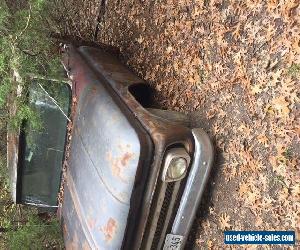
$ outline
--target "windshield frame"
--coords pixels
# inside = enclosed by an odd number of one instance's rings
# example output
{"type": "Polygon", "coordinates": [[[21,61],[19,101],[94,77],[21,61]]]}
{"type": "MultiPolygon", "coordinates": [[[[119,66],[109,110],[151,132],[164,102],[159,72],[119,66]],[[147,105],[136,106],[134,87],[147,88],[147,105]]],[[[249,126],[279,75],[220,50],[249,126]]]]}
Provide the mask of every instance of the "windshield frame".
{"type": "MultiPolygon", "coordinates": [[[[65,136],[63,146],[62,160],[60,166],[59,184],[58,191],[56,195],[56,205],[51,205],[44,203],[31,201],[24,201],[22,194],[23,190],[23,185],[22,181],[24,174],[24,164],[26,148],[26,127],[28,126],[28,122],[26,120],[22,122],[20,129],[16,132],[10,133],[11,138],[14,138],[13,142],[8,141],[8,147],[12,147],[9,143],[13,143],[13,146],[18,149],[10,154],[17,154],[12,157],[18,159],[10,164],[8,161],[9,170],[11,174],[10,178],[11,183],[12,195],[14,202],[18,204],[23,204],[30,205],[38,207],[46,208],[57,208],[57,196],[59,192],[61,183],[62,169],[63,162],[65,158],[65,152],[67,140],[67,135],[68,129],[67,129],[69,122],[67,118],[66,118],[65,136]]],[[[69,84],[62,84],[67,90],[69,95],[69,99],[67,115],[71,114],[70,113],[72,102],[72,93],[71,88],[69,84]]],[[[33,82],[29,88],[28,94],[30,91],[30,87],[31,89],[34,84],[33,82]]],[[[35,84],[37,87],[39,92],[42,88],[35,84]]],[[[29,103],[29,93],[26,97],[29,103]]]]}

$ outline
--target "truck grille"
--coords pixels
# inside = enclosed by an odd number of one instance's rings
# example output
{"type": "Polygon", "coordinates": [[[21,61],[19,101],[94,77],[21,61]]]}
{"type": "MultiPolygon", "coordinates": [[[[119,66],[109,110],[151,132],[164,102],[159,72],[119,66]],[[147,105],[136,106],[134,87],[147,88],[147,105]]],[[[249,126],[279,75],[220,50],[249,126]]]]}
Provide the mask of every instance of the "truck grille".
{"type": "Polygon", "coordinates": [[[166,183],[161,181],[157,186],[149,215],[146,229],[143,240],[142,249],[157,250],[162,248],[167,231],[170,225],[173,220],[174,215],[173,211],[178,207],[178,197],[181,184],[181,181],[166,183]]]}
{"type": "Polygon", "coordinates": [[[171,204],[172,195],[174,188],[174,183],[168,183],[167,186],[164,199],[160,212],[153,240],[152,244],[151,249],[155,250],[158,249],[158,245],[163,232],[164,226],[165,224],[168,211],[169,208],[171,204]]]}

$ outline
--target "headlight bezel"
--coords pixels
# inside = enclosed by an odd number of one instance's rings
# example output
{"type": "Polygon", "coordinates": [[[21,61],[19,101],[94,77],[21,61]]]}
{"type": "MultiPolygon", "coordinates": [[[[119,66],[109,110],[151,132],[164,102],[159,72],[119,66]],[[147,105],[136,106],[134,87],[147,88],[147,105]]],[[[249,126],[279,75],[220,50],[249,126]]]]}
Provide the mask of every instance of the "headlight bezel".
{"type": "Polygon", "coordinates": [[[191,158],[187,152],[184,148],[178,148],[180,147],[176,148],[172,148],[166,151],[165,156],[163,162],[162,181],[165,182],[173,182],[178,181],[184,178],[185,177],[188,170],[190,164],[191,158]],[[184,170],[182,174],[177,176],[173,176],[173,177],[170,176],[171,168],[174,168],[176,161],[181,159],[183,159],[186,161],[186,165],[184,170]]]}

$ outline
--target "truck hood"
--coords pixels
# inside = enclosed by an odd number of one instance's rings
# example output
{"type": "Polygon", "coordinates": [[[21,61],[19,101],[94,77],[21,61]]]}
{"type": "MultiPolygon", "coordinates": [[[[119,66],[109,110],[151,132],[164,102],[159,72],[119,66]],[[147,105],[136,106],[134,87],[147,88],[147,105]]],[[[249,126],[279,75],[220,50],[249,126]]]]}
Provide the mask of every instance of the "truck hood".
{"type": "Polygon", "coordinates": [[[73,128],[68,167],[65,175],[64,196],[61,212],[65,242],[67,249],[117,249],[121,248],[126,229],[128,216],[134,200],[133,190],[137,190],[144,185],[139,182],[138,170],[145,164],[152,146],[147,134],[134,116],[110,87],[102,75],[93,71],[93,65],[88,65],[80,52],[73,48],[69,52],[68,65],[69,73],[73,82],[81,85],[81,89],[75,117],[73,117],[73,128]]]}

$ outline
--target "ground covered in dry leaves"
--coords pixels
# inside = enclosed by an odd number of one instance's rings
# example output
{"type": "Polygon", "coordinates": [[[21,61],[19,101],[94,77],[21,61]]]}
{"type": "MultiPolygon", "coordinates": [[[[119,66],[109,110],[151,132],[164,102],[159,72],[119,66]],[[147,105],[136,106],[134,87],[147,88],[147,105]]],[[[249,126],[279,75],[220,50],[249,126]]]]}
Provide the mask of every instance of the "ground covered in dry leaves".
{"type": "Polygon", "coordinates": [[[299,113],[300,45],[300,11],[299,0],[272,0],[268,1],[252,0],[237,1],[223,0],[157,0],[149,1],[135,0],[113,1],[95,1],[71,0],[62,2],[62,9],[64,13],[65,32],[89,40],[93,40],[118,47],[125,58],[129,66],[156,89],[158,100],[162,107],[191,113],[195,125],[201,125],[209,132],[215,144],[216,150],[216,162],[206,196],[201,208],[190,239],[195,248],[212,248],[223,247],[223,230],[295,230],[300,238],[300,119],[299,113]],[[99,31],[95,38],[97,26],[99,31]]]}

